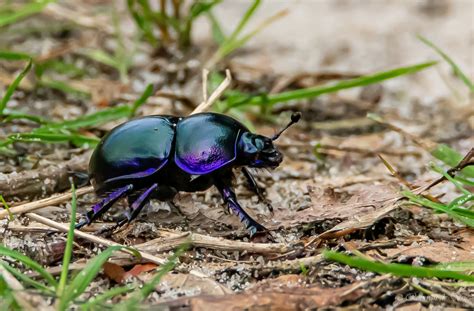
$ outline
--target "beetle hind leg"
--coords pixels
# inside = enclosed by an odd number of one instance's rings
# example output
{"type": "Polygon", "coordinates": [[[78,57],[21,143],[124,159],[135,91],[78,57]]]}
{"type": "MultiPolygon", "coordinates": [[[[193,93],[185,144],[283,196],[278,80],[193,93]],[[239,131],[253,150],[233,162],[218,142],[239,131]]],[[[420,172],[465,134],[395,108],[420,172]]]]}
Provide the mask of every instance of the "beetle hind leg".
{"type": "Polygon", "coordinates": [[[116,202],[123,197],[133,189],[133,185],[132,184],[119,188],[115,190],[98,203],[94,205],[90,211],[86,213],[84,220],[76,224],[75,228],[78,229],[82,228],[83,226],[91,224],[95,220],[101,215],[105,212],[116,202]]]}
{"type": "Polygon", "coordinates": [[[130,206],[129,211],[126,212],[124,216],[117,224],[117,226],[121,226],[127,223],[129,223],[137,217],[143,208],[148,202],[152,195],[157,189],[159,185],[155,183],[149,187],[137,197],[133,198],[129,197],[129,202],[131,202],[130,206]],[[133,200],[133,202],[130,201],[133,200]]]}

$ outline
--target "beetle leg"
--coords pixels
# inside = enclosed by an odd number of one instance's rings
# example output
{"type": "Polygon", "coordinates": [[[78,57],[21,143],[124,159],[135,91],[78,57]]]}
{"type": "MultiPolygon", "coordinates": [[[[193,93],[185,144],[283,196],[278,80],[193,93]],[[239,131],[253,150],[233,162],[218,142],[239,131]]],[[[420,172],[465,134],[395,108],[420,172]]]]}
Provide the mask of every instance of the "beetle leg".
{"type": "Polygon", "coordinates": [[[265,197],[262,193],[262,189],[258,186],[256,181],[254,177],[246,167],[242,167],[242,171],[247,180],[249,188],[257,195],[260,201],[267,205],[268,210],[273,214],[273,208],[271,204],[265,197]]]}
{"type": "Polygon", "coordinates": [[[93,222],[96,219],[105,212],[116,202],[123,197],[134,188],[132,184],[119,188],[114,191],[98,203],[94,205],[90,211],[86,213],[85,219],[77,224],[75,228],[78,229],[93,222]]]}
{"type": "Polygon", "coordinates": [[[145,205],[149,200],[152,193],[157,189],[158,185],[155,183],[144,191],[135,201],[131,204],[129,212],[125,213],[126,218],[123,219],[118,222],[118,225],[122,225],[126,223],[125,222],[129,223],[138,216],[138,215],[145,205]]]}
{"type": "Polygon", "coordinates": [[[240,220],[246,227],[250,231],[250,235],[253,236],[256,232],[261,231],[267,231],[267,229],[254,220],[250,215],[248,215],[238,202],[235,194],[231,187],[223,186],[220,184],[215,184],[221,194],[225,203],[227,203],[228,207],[238,216],[240,220]]]}

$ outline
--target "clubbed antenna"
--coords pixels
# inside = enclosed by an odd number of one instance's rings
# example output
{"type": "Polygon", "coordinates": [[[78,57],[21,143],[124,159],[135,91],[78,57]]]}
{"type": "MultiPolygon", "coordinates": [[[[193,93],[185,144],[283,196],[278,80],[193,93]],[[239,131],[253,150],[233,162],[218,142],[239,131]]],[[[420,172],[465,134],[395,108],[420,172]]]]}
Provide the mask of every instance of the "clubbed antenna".
{"type": "Polygon", "coordinates": [[[279,138],[281,134],[291,126],[299,121],[301,117],[301,113],[299,112],[294,112],[291,116],[291,120],[286,127],[285,127],[272,137],[272,139],[273,141],[279,138]]]}

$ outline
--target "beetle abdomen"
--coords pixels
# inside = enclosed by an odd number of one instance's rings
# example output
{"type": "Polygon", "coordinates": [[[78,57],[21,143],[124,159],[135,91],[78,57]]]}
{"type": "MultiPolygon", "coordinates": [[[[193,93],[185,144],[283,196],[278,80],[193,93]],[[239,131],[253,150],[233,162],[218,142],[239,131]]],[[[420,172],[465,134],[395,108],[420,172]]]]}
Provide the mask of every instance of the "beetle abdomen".
{"type": "Polygon", "coordinates": [[[212,113],[202,113],[190,116],[179,121],[176,128],[175,162],[181,169],[190,174],[197,175],[204,175],[222,167],[236,159],[236,147],[237,141],[243,131],[249,131],[243,125],[234,119],[224,115],[212,113]]]}
{"type": "Polygon", "coordinates": [[[137,179],[149,176],[156,172],[166,164],[171,153],[175,131],[175,125],[178,118],[159,116],[149,116],[127,122],[115,128],[105,136],[95,150],[90,161],[89,170],[90,175],[96,185],[96,189],[107,188],[108,183],[137,179]]]}

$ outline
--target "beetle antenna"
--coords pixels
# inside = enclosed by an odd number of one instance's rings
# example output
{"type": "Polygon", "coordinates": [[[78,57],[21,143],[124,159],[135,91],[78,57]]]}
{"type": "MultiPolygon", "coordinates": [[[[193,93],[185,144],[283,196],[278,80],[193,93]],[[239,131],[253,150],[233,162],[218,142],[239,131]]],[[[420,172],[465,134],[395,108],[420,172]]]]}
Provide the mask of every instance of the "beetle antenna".
{"type": "Polygon", "coordinates": [[[291,126],[299,121],[301,117],[301,113],[299,112],[294,112],[291,116],[291,121],[281,130],[271,138],[273,141],[279,138],[281,134],[291,126]]]}

